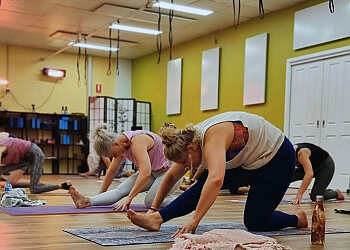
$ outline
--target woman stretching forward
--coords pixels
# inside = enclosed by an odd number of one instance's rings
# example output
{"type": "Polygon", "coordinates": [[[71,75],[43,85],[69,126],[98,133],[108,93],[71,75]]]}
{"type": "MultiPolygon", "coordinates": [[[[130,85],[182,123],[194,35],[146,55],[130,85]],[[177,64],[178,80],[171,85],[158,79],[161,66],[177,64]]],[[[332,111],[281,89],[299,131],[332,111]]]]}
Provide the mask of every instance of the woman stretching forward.
{"type": "Polygon", "coordinates": [[[152,205],[152,210],[158,210],[163,199],[177,180],[183,176],[187,170],[201,164],[207,167],[208,171],[204,172],[195,184],[165,208],[153,213],[140,214],[128,209],[127,216],[134,224],[155,232],[160,229],[161,224],[174,218],[188,214],[195,210],[193,217],[182,226],[172,237],[176,237],[184,233],[194,232],[202,219],[216,199],[221,188],[226,188],[239,186],[250,185],[244,212],[244,224],[248,230],[259,231],[277,230],[287,227],[307,227],[308,223],[305,212],[300,210],[295,216],[275,210],[284,196],[294,173],[295,160],[295,152],[293,146],[280,130],[259,116],[242,112],[227,112],[212,117],[194,126],[189,125],[184,129],[178,129],[172,124],[165,124],[161,130],[161,136],[165,145],[165,156],[176,163],[166,175],[152,205]]]}
{"type": "MultiPolygon", "coordinates": [[[[148,207],[151,206],[160,184],[164,177],[167,171],[170,167],[169,162],[164,155],[163,149],[162,140],[159,136],[151,132],[143,130],[123,132],[122,136],[104,129],[105,125],[100,125],[95,130],[92,136],[95,151],[99,156],[113,158],[112,162],[108,169],[100,190],[100,194],[92,197],[87,197],[82,195],[72,186],[69,192],[77,208],[83,208],[91,206],[100,206],[113,204],[126,197],[123,202],[114,209],[119,210],[123,210],[129,207],[134,197],[141,192],[149,191],[148,192],[143,203],[148,207]],[[139,171],[128,178],[123,182],[114,190],[106,191],[115,177],[118,171],[120,164],[125,157],[136,165],[139,171]]],[[[173,199],[170,194],[177,190],[181,183],[179,179],[164,197],[164,199],[159,206],[167,206],[173,199]]]]}
{"type": "Polygon", "coordinates": [[[11,173],[8,179],[14,184],[18,182],[28,167],[32,165],[30,181],[29,187],[32,194],[37,194],[41,193],[55,190],[59,189],[63,189],[68,190],[72,184],[68,181],[60,184],[48,185],[44,184],[39,181],[43,171],[45,156],[41,149],[34,143],[24,140],[10,137],[5,139],[0,140],[0,174],[8,173],[9,172],[11,173]]]}

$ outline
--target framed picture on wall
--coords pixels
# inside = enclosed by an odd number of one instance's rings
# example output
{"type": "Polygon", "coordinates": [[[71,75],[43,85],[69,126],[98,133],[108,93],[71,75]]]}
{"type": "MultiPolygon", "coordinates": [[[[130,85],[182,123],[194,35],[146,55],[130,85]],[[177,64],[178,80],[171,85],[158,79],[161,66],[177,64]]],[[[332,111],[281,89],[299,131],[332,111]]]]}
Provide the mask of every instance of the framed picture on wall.
{"type": "Polygon", "coordinates": [[[181,94],[182,72],[182,59],[180,58],[178,59],[172,60],[168,62],[167,69],[167,93],[166,114],[169,115],[176,114],[180,114],[181,112],[181,94]]]}
{"type": "Polygon", "coordinates": [[[218,100],[219,78],[219,72],[220,52],[220,48],[219,47],[202,52],[202,62],[201,85],[201,99],[200,110],[209,110],[218,109],[218,100]]]}
{"type": "Polygon", "coordinates": [[[267,46],[267,42],[268,34],[264,33],[259,35],[246,39],[245,50],[245,57],[244,80],[244,92],[243,105],[249,105],[265,103],[265,96],[266,74],[267,46]]]}

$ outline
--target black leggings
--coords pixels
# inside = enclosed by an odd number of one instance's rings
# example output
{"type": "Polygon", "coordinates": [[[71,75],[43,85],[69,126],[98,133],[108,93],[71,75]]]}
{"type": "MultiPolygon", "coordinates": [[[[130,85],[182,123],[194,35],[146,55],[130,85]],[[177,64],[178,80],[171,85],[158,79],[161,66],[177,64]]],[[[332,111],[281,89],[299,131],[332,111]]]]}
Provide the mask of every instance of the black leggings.
{"type": "MultiPolygon", "coordinates": [[[[322,195],[324,196],[324,200],[326,200],[338,197],[338,193],[334,190],[330,189],[326,189],[331,181],[333,177],[335,169],[335,165],[333,160],[331,156],[328,156],[321,164],[318,168],[318,172],[313,174],[315,179],[310,195],[310,199],[314,201],[316,200],[316,196],[318,195],[322,195]]],[[[296,167],[295,173],[293,177],[292,182],[296,181],[301,180],[304,178],[305,173],[302,167],[298,167],[297,169],[296,167]]]]}
{"type": "MultiPolygon", "coordinates": [[[[295,151],[292,145],[286,137],[284,142],[276,154],[271,161],[262,167],[255,170],[246,170],[241,167],[226,170],[222,189],[239,186],[250,185],[250,189],[248,195],[244,213],[244,223],[248,230],[255,231],[265,231],[276,230],[288,227],[294,227],[298,224],[298,219],[296,215],[291,215],[275,210],[282,199],[289,185],[294,173],[295,163],[295,151]]],[[[208,176],[208,171],[205,171],[194,185],[166,207],[158,211],[165,222],[175,218],[188,214],[195,210],[200,198],[202,189],[208,176]]]]}

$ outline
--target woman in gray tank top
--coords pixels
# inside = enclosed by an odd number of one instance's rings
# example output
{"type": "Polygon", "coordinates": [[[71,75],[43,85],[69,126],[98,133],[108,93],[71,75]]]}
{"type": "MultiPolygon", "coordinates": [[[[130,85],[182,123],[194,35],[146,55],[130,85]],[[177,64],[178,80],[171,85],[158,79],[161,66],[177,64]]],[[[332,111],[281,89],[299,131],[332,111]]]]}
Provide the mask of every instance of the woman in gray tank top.
{"type": "Polygon", "coordinates": [[[280,130],[260,116],[242,112],[227,112],[210,118],[194,126],[189,125],[184,129],[178,129],[174,124],[164,124],[160,132],[163,141],[165,154],[168,158],[176,163],[166,175],[159,189],[150,211],[146,215],[137,213],[131,210],[127,212],[128,218],[135,224],[151,231],[158,231],[163,223],[175,218],[194,212],[193,216],[174,233],[173,238],[185,233],[194,232],[202,219],[215,201],[219,193],[220,189],[246,185],[250,185],[244,212],[244,223],[247,229],[253,231],[268,231],[277,230],[287,227],[308,227],[306,213],[300,210],[295,214],[289,214],[276,210],[285,193],[288,188],[294,172],[295,162],[295,152],[293,146],[280,130]],[[159,205],[174,183],[188,171],[200,164],[206,166],[208,171],[205,171],[194,185],[166,207],[160,209],[159,205]]]}

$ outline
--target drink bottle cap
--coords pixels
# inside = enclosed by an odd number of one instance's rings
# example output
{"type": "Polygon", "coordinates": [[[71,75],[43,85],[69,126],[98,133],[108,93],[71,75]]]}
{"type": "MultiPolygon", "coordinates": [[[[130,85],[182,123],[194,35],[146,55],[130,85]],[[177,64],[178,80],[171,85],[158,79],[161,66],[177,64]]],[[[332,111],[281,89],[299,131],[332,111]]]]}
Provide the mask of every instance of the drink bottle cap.
{"type": "Polygon", "coordinates": [[[10,183],[10,180],[7,180],[6,183],[10,183]]]}
{"type": "Polygon", "coordinates": [[[321,195],[317,195],[316,197],[316,201],[324,201],[324,197],[321,195]]]}

